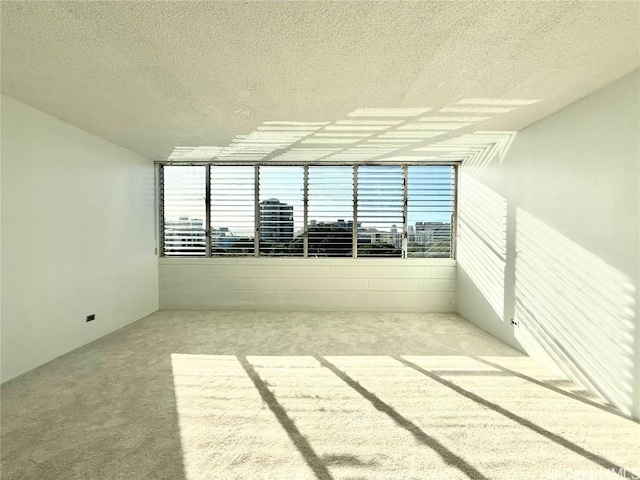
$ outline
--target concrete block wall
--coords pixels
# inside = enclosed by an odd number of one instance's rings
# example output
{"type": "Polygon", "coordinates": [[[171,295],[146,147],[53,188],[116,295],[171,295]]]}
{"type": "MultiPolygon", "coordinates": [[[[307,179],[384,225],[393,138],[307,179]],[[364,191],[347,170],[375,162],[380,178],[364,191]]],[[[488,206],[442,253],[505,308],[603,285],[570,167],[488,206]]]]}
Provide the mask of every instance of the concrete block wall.
{"type": "Polygon", "coordinates": [[[296,311],[397,311],[420,312],[455,312],[456,288],[456,261],[449,259],[350,259],[238,258],[159,258],[159,301],[161,309],[209,310],[214,309],[296,311]]]}

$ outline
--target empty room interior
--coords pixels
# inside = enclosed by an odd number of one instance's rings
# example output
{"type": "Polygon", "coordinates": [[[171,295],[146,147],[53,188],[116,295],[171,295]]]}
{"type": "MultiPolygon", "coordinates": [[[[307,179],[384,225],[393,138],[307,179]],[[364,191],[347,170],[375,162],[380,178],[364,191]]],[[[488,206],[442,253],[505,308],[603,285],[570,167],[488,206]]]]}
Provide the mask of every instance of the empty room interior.
{"type": "Polygon", "coordinates": [[[446,1],[285,1],[1,1],[1,464],[1,479],[509,479],[611,479],[640,477],[640,2],[631,1],[446,1]]]}

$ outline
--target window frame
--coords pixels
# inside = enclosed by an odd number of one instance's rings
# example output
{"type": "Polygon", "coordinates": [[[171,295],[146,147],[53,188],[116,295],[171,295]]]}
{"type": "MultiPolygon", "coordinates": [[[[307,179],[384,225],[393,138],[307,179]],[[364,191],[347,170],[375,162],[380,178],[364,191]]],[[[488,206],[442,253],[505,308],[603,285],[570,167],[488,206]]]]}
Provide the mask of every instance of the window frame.
{"type": "Polygon", "coordinates": [[[404,260],[408,258],[412,260],[456,259],[457,254],[458,183],[460,171],[460,162],[350,162],[241,162],[235,161],[179,162],[163,161],[155,162],[156,176],[157,210],[156,214],[158,242],[156,251],[161,258],[273,258],[299,259],[318,258],[309,255],[308,242],[308,187],[309,167],[319,166],[324,167],[339,166],[353,168],[353,242],[352,256],[320,257],[338,259],[351,258],[404,260]],[[251,167],[255,169],[254,215],[259,215],[259,191],[260,167],[275,166],[294,166],[303,168],[303,255],[260,255],[259,240],[260,242],[259,221],[255,219],[254,254],[241,256],[227,255],[212,255],[211,240],[211,167],[218,165],[251,167]],[[402,166],[403,174],[403,206],[402,248],[401,256],[374,256],[358,257],[358,198],[358,167],[391,166],[402,166]],[[451,245],[449,257],[408,257],[408,166],[421,166],[428,167],[439,166],[452,168],[452,180],[451,245]],[[164,214],[164,178],[163,169],[167,166],[205,166],[205,209],[206,217],[204,221],[205,228],[206,248],[205,255],[165,255],[164,248],[165,223],[164,214]]]}

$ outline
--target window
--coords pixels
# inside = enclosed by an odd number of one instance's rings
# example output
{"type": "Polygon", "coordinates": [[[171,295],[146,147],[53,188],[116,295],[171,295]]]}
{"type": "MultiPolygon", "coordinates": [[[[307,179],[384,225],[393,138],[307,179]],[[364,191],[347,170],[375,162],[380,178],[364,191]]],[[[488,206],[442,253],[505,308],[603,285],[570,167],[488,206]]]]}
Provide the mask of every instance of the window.
{"type": "Polygon", "coordinates": [[[162,249],[165,256],[206,256],[206,243],[205,222],[206,214],[205,191],[205,180],[206,168],[202,166],[173,166],[169,168],[162,168],[161,180],[163,187],[161,193],[161,200],[163,207],[162,223],[163,227],[162,249]]]}
{"type": "Polygon", "coordinates": [[[259,171],[259,222],[260,256],[303,256],[304,252],[303,231],[303,166],[262,166],[259,171]]]}
{"type": "Polygon", "coordinates": [[[436,166],[408,166],[407,210],[408,216],[407,257],[433,257],[448,258],[452,257],[452,230],[454,210],[454,169],[449,166],[436,166]]]}
{"type": "Polygon", "coordinates": [[[453,231],[455,208],[455,165],[240,165],[206,164],[202,165],[162,165],[160,174],[162,249],[162,256],[239,256],[449,258],[454,256],[453,231]]]}
{"type": "Polygon", "coordinates": [[[358,257],[402,257],[403,231],[404,233],[404,171],[402,165],[392,166],[367,166],[359,167],[357,171],[357,195],[358,257]]]}
{"type": "Polygon", "coordinates": [[[254,256],[255,221],[254,217],[255,185],[255,166],[237,166],[211,165],[210,170],[210,233],[211,243],[210,247],[212,256],[254,256]]]}
{"type": "Polygon", "coordinates": [[[354,207],[353,194],[354,186],[353,167],[347,166],[309,166],[308,171],[308,208],[307,221],[308,257],[351,257],[353,253],[353,211],[354,207]]]}

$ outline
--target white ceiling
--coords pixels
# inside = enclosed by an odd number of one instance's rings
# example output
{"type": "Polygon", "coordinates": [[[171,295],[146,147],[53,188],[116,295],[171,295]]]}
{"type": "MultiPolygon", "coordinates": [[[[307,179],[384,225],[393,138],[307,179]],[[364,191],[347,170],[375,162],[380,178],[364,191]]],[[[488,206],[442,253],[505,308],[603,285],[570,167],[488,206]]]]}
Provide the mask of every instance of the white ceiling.
{"type": "Polygon", "coordinates": [[[2,2],[2,93],[153,159],[165,161],[176,147],[211,147],[197,150],[179,148],[173,157],[208,158],[215,154],[228,159],[361,159],[425,154],[425,146],[467,138],[474,132],[516,131],[639,67],[639,2],[536,2],[408,1],[373,2],[275,1],[254,2],[87,2],[2,2]],[[395,120],[402,121],[374,131],[361,128],[395,120]]]}

